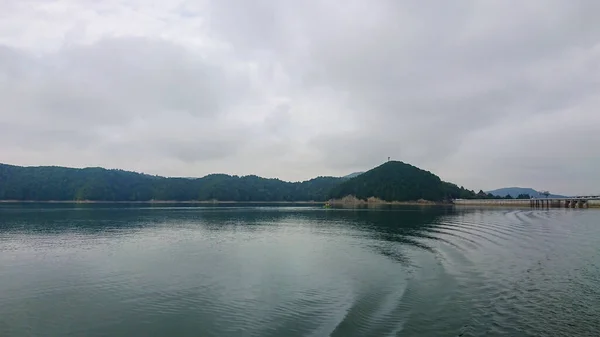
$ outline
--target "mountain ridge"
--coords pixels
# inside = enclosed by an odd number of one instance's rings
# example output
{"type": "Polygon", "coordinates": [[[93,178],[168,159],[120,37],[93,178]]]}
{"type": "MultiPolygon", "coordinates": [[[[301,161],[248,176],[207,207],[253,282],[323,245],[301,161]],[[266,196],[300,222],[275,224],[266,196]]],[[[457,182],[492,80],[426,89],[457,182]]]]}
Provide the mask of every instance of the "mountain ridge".
{"type": "Polygon", "coordinates": [[[344,176],[342,178],[346,179],[350,179],[360,175],[364,173],[364,171],[356,171],[358,172],[354,172],[344,176]]]}
{"type": "Polygon", "coordinates": [[[31,166],[25,167],[6,164],[0,164],[0,200],[67,201],[144,201],[161,200],[184,201],[200,200],[241,201],[298,201],[325,200],[326,193],[343,178],[333,177],[318,177],[300,182],[287,182],[274,178],[262,178],[255,175],[239,176],[223,174],[210,174],[200,178],[192,178],[166,177],[116,169],[108,169],[95,167],[83,168],[72,168],[56,166],[31,166]]]}
{"type": "MultiPolygon", "coordinates": [[[[532,188],[516,187],[505,187],[485,192],[502,197],[509,195],[514,198],[518,197],[518,195],[523,195],[527,194],[531,197],[541,198],[545,198],[546,196],[540,193],[536,190],[532,188]]],[[[551,198],[563,198],[568,196],[556,194],[549,194],[548,197],[551,198]]]]}
{"type": "Polygon", "coordinates": [[[56,166],[19,166],[0,163],[0,200],[29,201],[229,201],[249,202],[260,201],[276,202],[323,201],[351,196],[363,200],[374,198],[386,201],[449,201],[456,199],[492,198],[510,195],[515,198],[520,194],[532,193],[533,189],[516,188],[512,191],[499,189],[487,194],[482,191],[478,193],[442,180],[437,175],[401,161],[388,161],[370,170],[363,172],[355,172],[343,177],[319,176],[308,180],[297,182],[284,181],[278,178],[264,178],[252,174],[243,176],[215,173],[198,178],[188,177],[167,177],[117,169],[94,167],[77,168],[56,166]]]}
{"type": "Polygon", "coordinates": [[[432,173],[402,162],[388,162],[368,171],[351,174],[351,178],[321,176],[300,182],[288,182],[275,178],[263,178],[256,175],[237,176],[220,173],[210,174],[200,178],[166,177],[116,169],[109,169],[98,167],[74,168],[55,166],[19,166],[0,163],[0,200],[29,201],[113,201],[118,202],[189,201],[284,202],[311,201],[325,201],[331,198],[332,192],[342,183],[371,179],[372,195],[363,196],[388,200],[429,199],[433,201],[446,200],[459,197],[470,198],[474,197],[474,192],[466,190],[450,183],[444,182],[432,173]]]}

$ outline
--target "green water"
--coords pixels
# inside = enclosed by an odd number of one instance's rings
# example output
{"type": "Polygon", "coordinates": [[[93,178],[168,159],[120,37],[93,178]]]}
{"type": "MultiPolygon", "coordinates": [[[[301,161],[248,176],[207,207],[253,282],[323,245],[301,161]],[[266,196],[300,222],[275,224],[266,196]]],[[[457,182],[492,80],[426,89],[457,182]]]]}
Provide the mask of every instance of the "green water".
{"type": "Polygon", "coordinates": [[[403,336],[600,336],[600,211],[564,209],[543,210],[419,208],[364,210],[324,209],[320,207],[149,207],[114,205],[5,205],[0,205],[0,336],[403,336]]]}

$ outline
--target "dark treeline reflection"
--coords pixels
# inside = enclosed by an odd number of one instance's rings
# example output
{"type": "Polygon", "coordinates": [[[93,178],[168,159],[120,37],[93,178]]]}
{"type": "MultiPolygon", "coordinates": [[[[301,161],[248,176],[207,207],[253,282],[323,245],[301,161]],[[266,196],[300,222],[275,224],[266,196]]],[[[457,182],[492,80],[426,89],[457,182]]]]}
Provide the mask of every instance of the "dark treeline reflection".
{"type": "Polygon", "coordinates": [[[474,210],[457,210],[451,207],[411,206],[382,206],[374,208],[348,208],[326,209],[314,206],[248,205],[225,204],[213,205],[165,204],[153,204],[141,206],[137,204],[46,204],[25,203],[0,205],[0,231],[9,232],[52,234],[59,234],[63,232],[75,232],[79,235],[101,235],[118,232],[129,233],[154,227],[196,229],[215,231],[269,231],[290,226],[303,226],[321,234],[336,237],[342,230],[375,242],[370,249],[406,264],[408,260],[399,249],[407,246],[432,252],[436,251],[430,245],[433,240],[451,245],[456,245],[446,239],[457,234],[440,235],[439,220],[474,210]]]}
{"type": "Polygon", "coordinates": [[[456,210],[450,207],[431,207],[387,206],[374,209],[361,208],[351,209],[324,209],[312,206],[267,206],[226,204],[213,206],[195,205],[149,205],[142,207],[138,204],[62,204],[10,204],[0,205],[0,230],[5,231],[57,233],[63,231],[76,231],[82,234],[92,234],[107,231],[127,230],[161,226],[173,228],[180,227],[200,227],[210,230],[231,230],[233,225],[240,230],[259,230],[284,224],[304,225],[325,233],[335,234],[335,230],[352,230],[370,239],[402,243],[425,249],[431,249],[419,239],[440,239],[430,234],[440,218],[457,214],[456,210]]]}

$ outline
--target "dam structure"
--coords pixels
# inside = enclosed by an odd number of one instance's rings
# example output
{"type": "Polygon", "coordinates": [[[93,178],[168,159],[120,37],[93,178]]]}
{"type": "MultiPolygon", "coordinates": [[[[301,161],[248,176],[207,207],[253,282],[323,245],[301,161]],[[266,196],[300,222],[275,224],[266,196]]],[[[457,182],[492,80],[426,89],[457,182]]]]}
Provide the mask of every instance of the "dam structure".
{"type": "Polygon", "coordinates": [[[600,208],[600,195],[590,195],[586,196],[563,197],[559,198],[554,197],[523,199],[457,199],[453,200],[454,205],[461,206],[494,206],[544,208],[600,208]]]}
{"type": "Polygon", "coordinates": [[[530,199],[530,207],[539,208],[539,207],[546,208],[555,207],[562,208],[579,208],[600,207],[600,195],[593,195],[589,196],[579,196],[560,198],[536,198],[530,199]]]}

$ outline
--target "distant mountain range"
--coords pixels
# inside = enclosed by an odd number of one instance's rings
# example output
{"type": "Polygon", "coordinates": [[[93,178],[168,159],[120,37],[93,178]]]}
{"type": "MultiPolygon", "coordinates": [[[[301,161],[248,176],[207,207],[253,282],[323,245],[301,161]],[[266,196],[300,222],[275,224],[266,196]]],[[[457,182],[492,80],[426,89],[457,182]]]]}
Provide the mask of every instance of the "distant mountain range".
{"type": "Polygon", "coordinates": [[[355,172],[342,177],[344,179],[348,179],[353,178],[360,175],[364,173],[364,171],[359,171],[361,172],[355,172]]]}
{"type": "MultiPolygon", "coordinates": [[[[492,194],[496,196],[500,196],[505,197],[503,196],[509,195],[514,198],[515,198],[521,194],[527,194],[532,197],[542,198],[546,196],[541,194],[532,188],[512,187],[508,187],[506,188],[502,188],[489,191],[485,192],[492,194]]],[[[564,195],[551,194],[547,197],[558,198],[564,198],[564,195]]]]}

